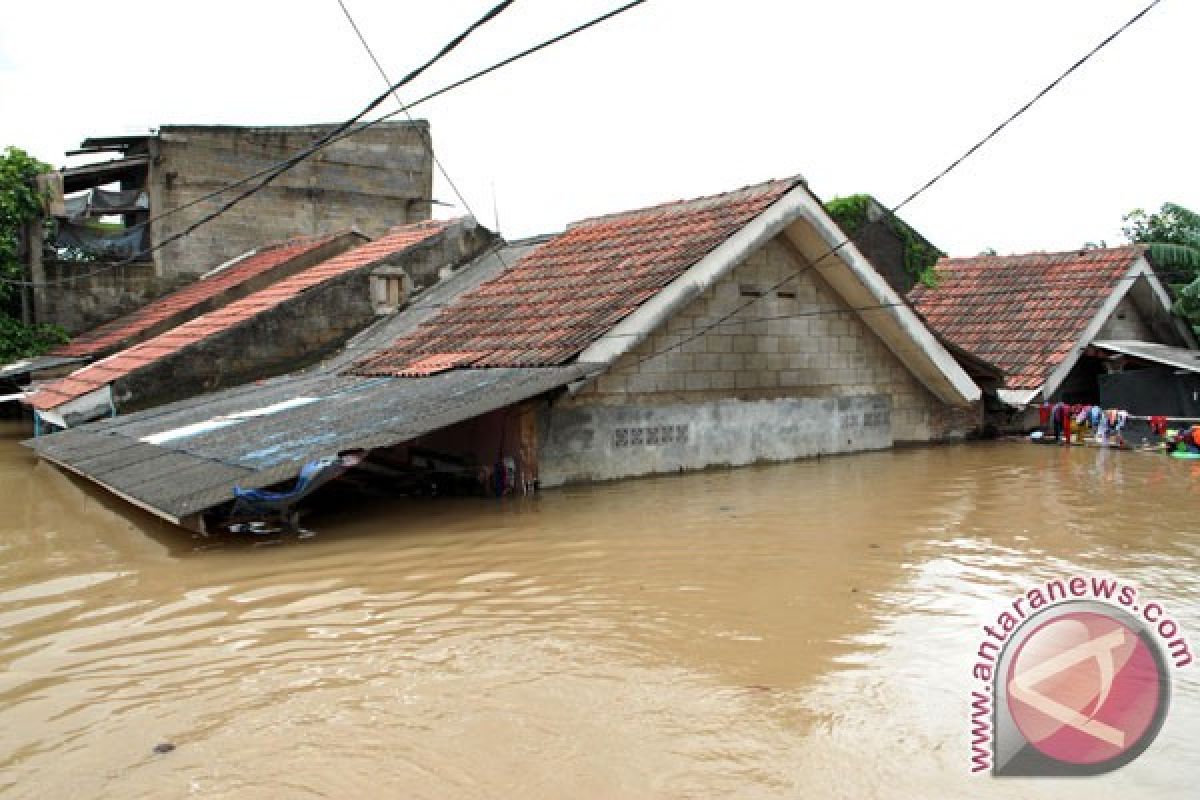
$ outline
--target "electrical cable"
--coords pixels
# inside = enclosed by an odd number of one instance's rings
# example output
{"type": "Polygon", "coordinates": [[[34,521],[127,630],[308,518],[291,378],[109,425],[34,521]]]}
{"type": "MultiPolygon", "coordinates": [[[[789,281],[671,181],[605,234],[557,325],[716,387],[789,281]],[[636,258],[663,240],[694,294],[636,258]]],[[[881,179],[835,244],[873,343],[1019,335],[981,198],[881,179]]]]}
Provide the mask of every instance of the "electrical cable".
{"type": "MultiPolygon", "coordinates": [[[[425,145],[433,164],[445,180],[468,214],[473,218],[477,218],[469,204],[434,151],[433,144],[430,137],[423,127],[415,126],[425,145]]],[[[344,0],[336,0],[349,24],[387,86],[391,86],[392,82],[386,71],[370,46],[347,6],[344,0]]],[[[403,102],[396,91],[392,91],[392,96],[410,123],[416,123],[415,119],[403,102]]]]}
{"type": "MultiPolygon", "coordinates": [[[[994,138],[1010,124],[1025,113],[1035,104],[1058,86],[1068,77],[1123,33],[1148,14],[1162,0],[1154,0],[1095,46],[1039,91],[1029,100],[947,166],[907,196],[904,200],[888,209],[890,216],[931,188],[994,138]]],[[[768,288],[767,292],[773,291],[815,267],[820,263],[856,241],[870,225],[877,224],[878,220],[869,220],[854,236],[846,238],[801,269],[768,288]]],[[[668,348],[653,352],[637,361],[638,365],[671,351],[704,334],[710,327],[698,331],[688,338],[668,348]]],[[[713,325],[719,325],[759,300],[760,296],[751,299],[717,320],[713,325]]]]}
{"type": "MultiPolygon", "coordinates": [[[[258,183],[187,226],[182,230],[159,241],[127,258],[94,271],[51,282],[39,282],[39,286],[55,285],[128,265],[189,235],[199,228],[231,210],[236,205],[270,185],[274,180],[338,138],[402,87],[414,80],[456,48],[472,34],[509,8],[516,0],[503,0],[449,41],[431,57],[408,73],[399,81],[391,85],[354,115],[338,125],[298,152],[265,170],[265,177],[258,183]]],[[[34,286],[35,282],[0,279],[11,285],[34,286]]]]}
{"type": "MultiPolygon", "coordinates": [[[[347,129],[326,141],[322,147],[358,133],[432,99],[439,97],[513,63],[612,19],[649,1],[645,0],[634,0],[541,42],[430,93],[396,111],[347,129]]],[[[134,263],[142,257],[160,248],[166,243],[159,243],[126,259],[105,265],[85,273],[80,273],[54,281],[33,282],[0,277],[0,282],[18,286],[41,288],[56,287],[134,263]]],[[[217,196],[270,173],[277,167],[288,163],[292,159],[287,159],[230,184],[190,203],[192,205],[217,196]]],[[[163,213],[144,224],[159,220],[179,211],[187,206],[182,206],[163,213]]]]}

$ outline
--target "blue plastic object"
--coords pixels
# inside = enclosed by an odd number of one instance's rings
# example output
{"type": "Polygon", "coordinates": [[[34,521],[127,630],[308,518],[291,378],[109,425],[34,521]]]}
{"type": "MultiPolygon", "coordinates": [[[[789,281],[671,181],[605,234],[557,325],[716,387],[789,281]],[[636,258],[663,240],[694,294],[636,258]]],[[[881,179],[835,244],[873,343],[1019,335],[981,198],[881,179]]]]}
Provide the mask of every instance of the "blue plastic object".
{"type": "Polygon", "coordinates": [[[305,463],[292,488],[286,491],[273,491],[262,489],[246,489],[236,486],[233,489],[236,500],[233,514],[246,514],[283,512],[300,500],[325,483],[341,474],[345,468],[341,458],[323,458],[305,463]]]}

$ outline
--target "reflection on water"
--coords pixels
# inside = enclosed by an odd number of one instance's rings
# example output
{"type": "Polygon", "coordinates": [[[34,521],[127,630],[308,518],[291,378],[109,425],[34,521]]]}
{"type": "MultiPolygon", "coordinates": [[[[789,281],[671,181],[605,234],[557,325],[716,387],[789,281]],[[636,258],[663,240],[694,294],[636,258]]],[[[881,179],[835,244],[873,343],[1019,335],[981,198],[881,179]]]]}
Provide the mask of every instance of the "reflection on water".
{"type": "Polygon", "coordinates": [[[1085,781],[1027,783],[968,777],[966,699],[979,630],[1009,598],[1038,581],[1080,571],[1117,574],[1160,598],[1199,646],[1196,521],[1200,476],[1192,465],[1140,454],[998,444],[894,452],[562,490],[527,501],[394,502],[312,520],[319,537],[264,546],[193,539],[31,459],[11,432],[0,444],[0,663],[0,794],[15,797],[348,797],[777,797],[1062,797],[1187,796],[1200,767],[1200,686],[1189,671],[1176,674],[1172,712],[1159,739],[1142,758],[1113,775],[1085,781]],[[151,748],[168,740],[178,749],[161,756],[151,748]]]}

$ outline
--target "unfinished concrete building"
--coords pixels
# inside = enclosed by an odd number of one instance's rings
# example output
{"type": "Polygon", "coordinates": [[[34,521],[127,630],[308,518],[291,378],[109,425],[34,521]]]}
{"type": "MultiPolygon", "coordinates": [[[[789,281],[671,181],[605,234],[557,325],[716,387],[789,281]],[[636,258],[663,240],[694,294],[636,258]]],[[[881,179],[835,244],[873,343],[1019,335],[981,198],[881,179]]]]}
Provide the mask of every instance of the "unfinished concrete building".
{"type": "Polygon", "coordinates": [[[58,323],[74,334],[125,313],[266,242],[354,229],[373,238],[398,225],[429,219],[432,188],[432,155],[427,122],[385,122],[329,144],[191,234],[141,259],[141,252],[204,219],[254,183],[221,193],[217,191],[298,154],[335,128],[331,125],[264,127],[173,125],[148,134],[87,138],[70,156],[116,153],[118,158],[50,173],[42,183],[52,198],[49,211],[56,221],[54,237],[31,258],[30,273],[35,283],[63,284],[34,292],[34,314],[39,321],[58,323]],[[116,269],[96,270],[94,262],[126,261],[135,260],[116,269]]]}

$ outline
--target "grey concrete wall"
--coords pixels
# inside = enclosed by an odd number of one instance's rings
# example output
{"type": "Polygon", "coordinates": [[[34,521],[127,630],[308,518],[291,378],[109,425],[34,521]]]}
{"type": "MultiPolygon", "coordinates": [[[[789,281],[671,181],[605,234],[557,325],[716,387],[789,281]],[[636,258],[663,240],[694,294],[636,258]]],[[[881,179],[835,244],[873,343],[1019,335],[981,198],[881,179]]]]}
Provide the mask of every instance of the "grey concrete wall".
{"type": "MultiPolygon", "coordinates": [[[[302,234],[321,234],[354,227],[374,238],[394,225],[429,219],[432,188],[432,158],[428,143],[428,123],[386,122],[331,145],[191,235],[160,250],[155,257],[160,274],[197,273],[258,245],[302,234]]],[[[214,190],[296,153],[329,130],[330,126],[251,128],[211,126],[168,126],[161,129],[148,187],[155,214],[183,206],[214,190]]],[[[183,229],[226,202],[232,195],[224,194],[156,222],[150,234],[156,242],[183,229]]]]}
{"type": "Polygon", "coordinates": [[[136,263],[113,269],[101,264],[89,264],[46,262],[45,267],[45,280],[53,285],[38,289],[33,294],[36,321],[60,325],[71,335],[85,331],[135,310],[155,299],[178,289],[192,280],[189,276],[159,276],[151,263],[136,263]]]}
{"type": "Polygon", "coordinates": [[[1154,341],[1160,340],[1135,303],[1127,295],[1121,301],[1110,317],[1105,322],[1096,338],[1103,339],[1154,341]]]}
{"type": "Polygon", "coordinates": [[[952,408],[936,399],[820,277],[808,269],[787,241],[779,237],[749,257],[742,264],[575,396],[560,399],[543,417],[540,461],[544,486],[596,477],[610,478],[683,468],[780,460],[829,453],[882,448],[897,443],[960,438],[980,427],[982,407],[952,408]],[[673,424],[691,424],[687,453],[675,442],[654,448],[642,442],[638,455],[612,459],[619,428],[652,428],[673,424]],[[765,291],[790,274],[798,277],[734,314],[749,298],[744,291],[765,291]],[[730,314],[730,322],[694,336],[730,314]],[[649,356],[674,346],[666,355],[649,356]]]}
{"type": "Polygon", "coordinates": [[[539,475],[544,486],[720,466],[740,466],[761,462],[784,461],[821,455],[888,448],[892,446],[891,399],[887,394],[849,397],[805,397],[750,400],[726,399],[690,404],[598,406],[550,409],[541,413],[539,475]]]}

